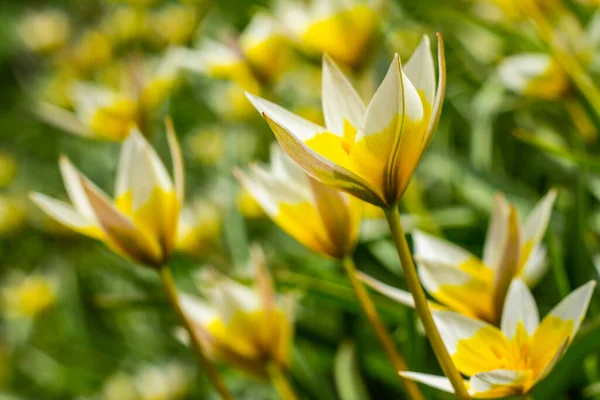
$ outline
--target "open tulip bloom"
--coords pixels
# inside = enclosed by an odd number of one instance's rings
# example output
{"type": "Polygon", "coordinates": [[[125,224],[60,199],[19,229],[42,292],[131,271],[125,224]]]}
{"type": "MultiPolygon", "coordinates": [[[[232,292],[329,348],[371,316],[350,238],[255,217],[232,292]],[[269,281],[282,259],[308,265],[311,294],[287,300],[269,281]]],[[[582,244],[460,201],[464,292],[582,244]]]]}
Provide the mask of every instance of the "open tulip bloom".
{"type": "MultiPolygon", "coordinates": [[[[525,283],[517,277],[510,286],[501,320],[500,329],[485,322],[450,311],[434,311],[434,318],[444,342],[458,370],[470,379],[465,383],[472,398],[497,398],[527,394],[537,382],[545,378],[565,352],[575,336],[585,315],[595,284],[592,280],[574,291],[552,310],[548,314],[540,323],[538,311],[534,298],[525,283]]],[[[411,372],[400,375],[448,392],[454,393],[447,378],[411,372]]]]}
{"type": "MultiPolygon", "coordinates": [[[[498,302],[503,306],[508,282],[516,276],[521,278],[530,286],[535,285],[547,268],[546,251],[541,242],[547,227],[556,195],[556,190],[551,190],[534,208],[522,224],[518,219],[513,206],[508,204],[500,193],[497,197],[486,237],[482,260],[454,244],[418,231],[413,234],[415,254],[421,282],[429,294],[442,304],[430,304],[435,308],[449,308],[462,314],[495,323],[500,319],[501,307],[496,306],[498,302]]],[[[407,292],[392,287],[362,274],[361,279],[377,290],[403,304],[413,306],[412,296],[407,292]]]]}
{"type": "Polygon", "coordinates": [[[206,292],[207,300],[180,293],[180,301],[185,313],[192,323],[194,333],[204,345],[210,357],[215,360],[228,363],[255,377],[262,378],[268,377],[269,363],[275,363],[282,369],[288,365],[294,329],[294,296],[276,296],[270,276],[264,263],[254,264],[257,269],[256,287],[252,288],[240,284],[225,276],[217,276],[215,281],[206,292]]]}
{"type": "Polygon", "coordinates": [[[247,174],[237,169],[235,172],[244,188],[252,195],[270,217],[285,231],[305,246],[318,253],[335,258],[343,258],[353,251],[357,239],[361,210],[361,201],[337,190],[328,187],[306,175],[278,146],[274,145],[271,149],[271,165],[269,169],[255,164],[247,174]]]}
{"type": "Polygon", "coordinates": [[[363,200],[378,206],[389,207],[396,205],[405,190],[420,159],[430,142],[439,118],[445,85],[445,72],[442,39],[438,41],[439,77],[436,89],[435,69],[428,38],[424,37],[414,54],[403,69],[398,55],[395,56],[383,81],[366,108],[356,91],[341,71],[329,57],[323,57],[322,97],[325,128],[294,114],[275,104],[247,93],[248,98],[267,121],[282,147],[305,172],[322,183],[347,192],[363,200]]]}
{"type": "Polygon", "coordinates": [[[173,159],[175,176],[174,183],[157,154],[138,130],[134,128],[124,143],[118,168],[114,202],[82,174],[63,156],[60,160],[60,168],[68,195],[73,205],[68,204],[39,193],[32,193],[31,198],[39,207],[52,217],[66,226],[82,234],[99,240],[118,253],[140,264],[158,268],[165,264],[173,250],[178,218],[183,198],[183,168],[179,145],[173,131],[168,129],[169,144],[173,159]]]}

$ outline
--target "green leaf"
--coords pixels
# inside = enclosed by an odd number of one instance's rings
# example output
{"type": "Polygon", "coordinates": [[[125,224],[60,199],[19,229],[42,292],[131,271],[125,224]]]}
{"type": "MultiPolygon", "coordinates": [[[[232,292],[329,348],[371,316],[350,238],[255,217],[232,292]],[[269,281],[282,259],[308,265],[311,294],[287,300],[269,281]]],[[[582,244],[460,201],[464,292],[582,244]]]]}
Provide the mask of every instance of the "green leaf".
{"type": "Polygon", "coordinates": [[[334,369],[335,381],[339,396],[341,400],[366,400],[370,399],[369,395],[360,373],[356,360],[353,342],[346,341],[341,344],[336,356],[334,369]]]}

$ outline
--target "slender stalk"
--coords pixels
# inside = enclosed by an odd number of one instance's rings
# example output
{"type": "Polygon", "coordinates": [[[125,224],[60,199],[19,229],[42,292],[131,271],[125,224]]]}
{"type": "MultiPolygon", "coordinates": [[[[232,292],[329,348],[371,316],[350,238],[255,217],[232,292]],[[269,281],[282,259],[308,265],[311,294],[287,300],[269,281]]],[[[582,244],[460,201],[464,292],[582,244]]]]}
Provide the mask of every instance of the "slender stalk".
{"type": "Polygon", "coordinates": [[[273,385],[276,389],[280,396],[282,400],[297,400],[298,398],[295,393],[293,387],[289,381],[286,372],[282,366],[278,364],[273,362],[268,365],[268,371],[273,385]]]}
{"type": "Polygon", "coordinates": [[[183,311],[179,302],[177,291],[173,278],[168,266],[163,266],[160,270],[160,277],[167,294],[172,307],[177,314],[181,322],[187,331],[193,348],[200,362],[201,367],[208,377],[210,381],[219,393],[223,400],[234,400],[215,368],[206,356],[202,344],[195,334],[191,323],[183,311]]]}
{"type": "MultiPolygon", "coordinates": [[[[406,363],[396,348],[374,305],[374,304],[362,282],[356,277],[356,267],[351,257],[345,257],[343,260],[343,265],[360,304],[388,357],[392,363],[396,371],[407,371],[407,367],[406,363]]],[[[406,390],[409,397],[414,400],[424,400],[424,397],[416,383],[410,380],[402,378],[406,390]]]]}
{"type": "Polygon", "coordinates": [[[420,284],[416,270],[401,224],[399,210],[395,207],[384,210],[391,232],[402,266],[408,287],[413,296],[417,313],[423,325],[430,343],[444,373],[449,378],[458,399],[469,399],[470,397],[464,384],[463,378],[456,368],[442,340],[434,321],[424,292],[420,284]]]}

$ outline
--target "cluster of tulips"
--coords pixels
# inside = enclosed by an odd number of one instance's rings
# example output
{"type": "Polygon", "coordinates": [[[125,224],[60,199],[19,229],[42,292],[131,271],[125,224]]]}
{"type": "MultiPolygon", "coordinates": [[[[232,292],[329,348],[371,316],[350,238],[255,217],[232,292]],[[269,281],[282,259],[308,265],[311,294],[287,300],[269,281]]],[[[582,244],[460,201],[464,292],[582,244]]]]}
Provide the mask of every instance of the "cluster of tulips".
{"type": "MultiPolygon", "coordinates": [[[[247,170],[237,169],[232,172],[273,221],[297,241],[317,253],[338,261],[345,271],[363,311],[411,399],[424,399],[417,381],[465,399],[527,395],[552,369],[575,337],[585,315],[595,285],[592,281],[573,291],[541,320],[529,287],[536,284],[546,267],[546,251],[541,243],[557,192],[551,190],[523,221],[501,194],[497,197],[481,258],[451,243],[418,231],[413,232],[414,262],[401,222],[397,206],[433,136],[441,114],[446,82],[443,38],[438,34],[437,69],[427,36],[404,65],[396,54],[383,80],[367,105],[332,58],[324,55],[322,73],[322,104],[325,126],[314,123],[254,94],[246,93],[250,102],[264,118],[279,142],[271,148],[271,166],[254,165],[247,170]],[[383,210],[403,269],[408,292],[389,286],[357,271],[352,258],[366,202],[383,210]],[[416,311],[445,377],[412,372],[382,321],[365,284],[416,311]],[[428,300],[423,288],[436,300],[428,300]]],[[[202,368],[223,399],[233,398],[212,362],[224,362],[257,378],[270,379],[285,400],[298,398],[286,377],[294,328],[294,297],[276,294],[261,248],[251,249],[256,285],[252,289],[218,273],[206,278],[212,282],[204,300],[176,289],[168,264],[173,252],[180,212],[185,203],[185,178],[182,155],[172,122],[166,119],[166,131],[173,161],[173,177],[145,138],[144,126],[132,126],[125,135],[112,200],[63,156],[60,160],[60,169],[71,205],[36,192],[30,198],[46,213],[78,233],[102,241],[115,253],[158,272],[171,304],[186,331],[183,336],[197,355],[202,368]]]]}

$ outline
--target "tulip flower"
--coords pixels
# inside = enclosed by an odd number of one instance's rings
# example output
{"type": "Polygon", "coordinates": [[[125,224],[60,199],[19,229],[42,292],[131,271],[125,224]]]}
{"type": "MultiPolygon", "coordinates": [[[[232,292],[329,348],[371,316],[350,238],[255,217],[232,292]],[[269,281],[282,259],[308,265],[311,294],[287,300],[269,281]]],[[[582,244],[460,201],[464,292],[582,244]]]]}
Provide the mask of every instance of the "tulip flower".
{"type": "Polygon", "coordinates": [[[174,183],[157,154],[138,131],[134,128],[124,143],[118,168],[114,201],[110,200],[104,193],[75,168],[64,155],[60,160],[60,168],[67,192],[73,205],[58,200],[39,193],[33,193],[30,198],[45,212],[66,226],[84,235],[101,241],[116,252],[140,264],[156,268],[163,266],[173,251],[179,213],[183,199],[183,167],[179,146],[174,133],[169,129],[169,143],[174,164],[175,177],[174,183]]]}
{"type": "MultiPolygon", "coordinates": [[[[207,289],[203,290],[207,295],[207,299],[200,299],[187,294],[179,294],[184,312],[192,322],[194,333],[204,345],[210,358],[227,363],[255,377],[266,378],[270,375],[269,368],[273,363],[280,368],[286,368],[290,360],[290,353],[293,336],[294,304],[292,297],[276,295],[261,252],[253,249],[253,264],[256,274],[256,284],[254,288],[247,287],[221,275],[214,276],[207,289]]],[[[203,278],[205,285],[210,279],[203,278]]]]}
{"type": "Polygon", "coordinates": [[[281,1],[276,10],[276,14],[283,23],[291,32],[293,37],[298,43],[301,49],[310,54],[328,54],[337,61],[351,67],[358,67],[368,52],[368,47],[372,42],[379,24],[379,17],[376,10],[366,2],[362,1],[323,0],[313,1],[308,5],[296,0],[290,1],[281,1]]]}
{"type": "Polygon", "coordinates": [[[284,27],[272,16],[263,12],[256,13],[249,23],[232,44],[210,39],[204,39],[198,49],[178,48],[181,66],[193,70],[200,72],[212,77],[234,81],[242,88],[253,93],[257,93],[261,83],[271,83],[277,80],[289,65],[292,58],[292,50],[289,40],[286,36],[284,27]]]}
{"type": "MultiPolygon", "coordinates": [[[[498,398],[525,395],[540,381],[545,378],[564,354],[577,333],[588,307],[596,282],[591,281],[575,290],[553,309],[546,316],[540,323],[538,310],[533,297],[526,284],[517,277],[510,286],[499,328],[482,321],[449,311],[438,311],[433,314],[443,339],[444,343],[459,371],[470,378],[465,383],[471,396],[475,398],[498,398]]],[[[401,374],[406,377],[447,392],[454,393],[447,378],[411,372],[401,374]]]]}
{"type": "Polygon", "coordinates": [[[357,240],[361,209],[361,205],[359,200],[323,185],[308,176],[275,144],[271,149],[271,169],[254,165],[248,173],[237,170],[235,172],[241,184],[256,200],[270,217],[285,231],[305,246],[318,253],[334,258],[342,258],[352,253],[357,240]]]}
{"type": "Polygon", "coordinates": [[[421,43],[403,70],[397,55],[390,66],[386,76],[367,107],[342,72],[329,57],[325,56],[323,62],[322,102],[326,128],[308,121],[264,99],[248,94],[250,100],[267,121],[284,150],[311,176],[322,183],[347,192],[363,200],[381,207],[389,207],[397,204],[429,143],[439,118],[444,89],[444,60],[441,39],[439,43],[439,56],[440,76],[436,91],[435,72],[428,38],[424,37],[421,43]]]}
{"type": "Polygon", "coordinates": [[[548,54],[529,53],[516,55],[505,58],[498,68],[499,76],[506,87],[514,92],[528,96],[551,100],[557,99],[563,96],[569,87],[569,80],[567,75],[559,64],[548,54]]]}
{"type": "MultiPolygon", "coordinates": [[[[413,234],[415,254],[421,282],[427,291],[442,304],[433,304],[437,308],[446,307],[467,316],[491,322],[499,321],[502,309],[496,305],[503,305],[507,287],[506,282],[511,282],[514,277],[520,277],[530,286],[535,285],[545,272],[547,265],[546,252],[541,242],[547,227],[557,191],[551,190],[534,208],[524,222],[519,221],[514,212],[501,194],[497,196],[486,239],[482,259],[451,243],[418,231],[413,234]],[[517,243],[510,239],[511,231],[516,233],[517,243]]],[[[362,279],[372,287],[403,304],[410,306],[414,304],[409,293],[386,285],[362,274],[362,279]]]]}
{"type": "Polygon", "coordinates": [[[125,72],[123,81],[125,84],[118,90],[93,83],[79,82],[74,83],[72,92],[75,114],[50,104],[41,103],[38,108],[37,113],[44,120],[71,133],[85,137],[116,141],[123,141],[135,126],[139,127],[146,134],[147,125],[159,107],[173,91],[177,81],[176,53],[169,53],[156,66],[144,65],[139,65],[140,69],[132,72],[138,65],[131,65],[132,69],[125,72]],[[133,76],[134,73],[141,76],[133,76]]]}
{"type": "Polygon", "coordinates": [[[15,274],[9,277],[9,281],[1,290],[4,315],[10,318],[35,318],[41,314],[56,302],[57,283],[55,278],[37,274],[33,274],[28,276],[24,276],[20,274],[15,274]]]}
{"type": "Polygon", "coordinates": [[[18,27],[18,32],[21,39],[27,48],[36,53],[43,54],[50,54],[62,48],[68,40],[70,35],[70,26],[68,16],[62,11],[52,9],[45,11],[29,14],[22,20],[18,27]]]}
{"type": "Polygon", "coordinates": [[[191,205],[184,206],[180,214],[176,243],[176,249],[189,255],[194,256],[202,255],[212,252],[217,245],[221,235],[222,225],[221,211],[217,205],[209,201],[198,200],[191,205]]]}

